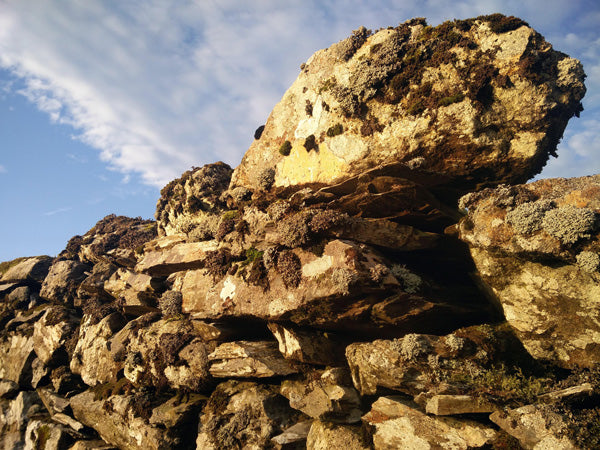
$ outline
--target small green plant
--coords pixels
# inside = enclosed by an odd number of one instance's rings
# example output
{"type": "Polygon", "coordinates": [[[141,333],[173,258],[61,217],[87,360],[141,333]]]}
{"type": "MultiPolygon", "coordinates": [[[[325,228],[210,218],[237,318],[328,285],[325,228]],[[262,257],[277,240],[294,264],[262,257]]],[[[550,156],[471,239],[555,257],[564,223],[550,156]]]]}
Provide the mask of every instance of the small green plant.
{"type": "Polygon", "coordinates": [[[409,115],[418,115],[424,112],[425,108],[421,100],[417,100],[409,106],[407,111],[409,115]]]}
{"type": "Polygon", "coordinates": [[[262,259],[263,257],[264,252],[259,250],[254,247],[250,247],[250,248],[246,250],[245,254],[246,258],[240,265],[245,266],[254,263],[254,262],[262,259]]]}
{"type": "Polygon", "coordinates": [[[343,125],[340,123],[337,124],[329,128],[326,133],[328,137],[333,137],[339,135],[340,135],[344,132],[343,125]]]}
{"type": "Polygon", "coordinates": [[[445,97],[439,100],[438,105],[444,107],[442,106],[446,106],[463,101],[465,97],[464,93],[459,93],[452,96],[445,97]]]}
{"type": "Polygon", "coordinates": [[[318,92],[320,94],[329,90],[334,86],[335,86],[335,82],[334,78],[329,78],[319,87],[318,92]]]}
{"type": "Polygon", "coordinates": [[[279,153],[284,156],[288,156],[290,154],[292,147],[291,142],[287,140],[286,141],[282,143],[279,149],[279,153]]]}

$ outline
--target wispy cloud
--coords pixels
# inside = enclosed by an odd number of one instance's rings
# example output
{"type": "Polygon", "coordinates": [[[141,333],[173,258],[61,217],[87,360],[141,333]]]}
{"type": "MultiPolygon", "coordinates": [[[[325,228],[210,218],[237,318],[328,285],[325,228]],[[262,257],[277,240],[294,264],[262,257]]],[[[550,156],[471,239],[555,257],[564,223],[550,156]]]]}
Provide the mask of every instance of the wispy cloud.
{"type": "Polygon", "coordinates": [[[2,165],[0,165],[0,174],[5,173],[7,173],[7,169],[2,165]]]}
{"type": "Polygon", "coordinates": [[[53,216],[59,214],[68,212],[72,210],[74,208],[70,207],[60,207],[62,208],[57,208],[57,209],[46,212],[43,213],[44,216],[53,216]]]}
{"type": "MultiPolygon", "coordinates": [[[[595,109],[600,103],[600,55],[588,46],[600,37],[590,24],[581,23],[580,33],[564,29],[564,22],[572,18],[565,10],[565,1],[473,0],[445,3],[438,0],[426,0],[422,2],[381,0],[372,1],[259,0],[249,3],[232,0],[170,3],[159,0],[143,2],[97,2],[63,1],[59,10],[54,3],[31,0],[5,0],[0,3],[0,64],[22,80],[20,92],[58,123],[73,126],[79,133],[78,138],[100,151],[100,157],[108,166],[125,174],[140,173],[146,183],[161,186],[191,166],[221,160],[236,165],[251,142],[253,131],[265,121],[272,108],[298,74],[300,65],[315,51],[343,38],[361,24],[373,28],[396,24],[412,17],[425,16],[433,24],[456,17],[467,17],[499,11],[522,16],[535,26],[545,27],[570,49],[587,48],[589,93],[585,109],[595,109]]],[[[568,11],[577,11],[575,1],[568,11]]]]}

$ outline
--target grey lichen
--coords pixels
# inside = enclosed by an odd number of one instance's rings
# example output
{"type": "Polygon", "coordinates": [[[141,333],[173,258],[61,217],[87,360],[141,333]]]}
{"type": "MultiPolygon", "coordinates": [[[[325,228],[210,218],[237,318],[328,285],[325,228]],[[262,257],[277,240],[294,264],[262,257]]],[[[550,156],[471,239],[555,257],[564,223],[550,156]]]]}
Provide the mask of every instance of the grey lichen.
{"type": "Polygon", "coordinates": [[[519,234],[529,234],[539,230],[542,228],[542,223],[546,212],[554,208],[554,203],[549,200],[542,200],[538,201],[524,203],[509,211],[506,215],[506,220],[519,234]]]}
{"type": "Polygon", "coordinates": [[[161,297],[159,301],[159,307],[164,317],[169,317],[176,316],[182,313],[182,293],[178,291],[166,291],[161,297]]]}
{"type": "Polygon", "coordinates": [[[397,264],[392,266],[391,273],[402,283],[404,291],[408,293],[414,294],[418,292],[422,288],[423,280],[419,276],[413,273],[409,270],[403,265],[397,264]]]}
{"type": "Polygon", "coordinates": [[[350,292],[350,286],[355,283],[358,279],[357,274],[353,271],[349,269],[345,268],[334,268],[332,272],[331,278],[334,285],[337,289],[345,295],[348,295],[350,292]]]}
{"type": "Polygon", "coordinates": [[[596,272],[600,266],[600,256],[596,253],[588,251],[583,251],[576,256],[577,264],[586,272],[592,273],[596,272]]]}
{"type": "Polygon", "coordinates": [[[382,264],[377,264],[370,268],[370,277],[373,282],[377,283],[381,283],[390,272],[389,268],[382,264]]]}
{"type": "Polygon", "coordinates": [[[449,335],[445,337],[445,342],[448,347],[449,347],[451,351],[456,352],[462,350],[465,344],[465,339],[464,339],[453,334],[449,335]]]}
{"type": "Polygon", "coordinates": [[[427,338],[422,335],[418,334],[406,334],[403,338],[396,341],[398,345],[398,350],[402,358],[407,361],[426,353],[430,350],[431,346],[427,338]]]}
{"type": "Polygon", "coordinates": [[[542,227],[546,232],[555,237],[565,244],[572,244],[583,238],[589,238],[596,225],[596,214],[590,208],[579,208],[571,205],[567,205],[546,212],[542,223],[542,227]]]}
{"type": "Polygon", "coordinates": [[[274,182],[275,178],[275,168],[269,167],[264,169],[259,173],[258,180],[258,184],[261,189],[266,190],[270,189],[274,182]]]}

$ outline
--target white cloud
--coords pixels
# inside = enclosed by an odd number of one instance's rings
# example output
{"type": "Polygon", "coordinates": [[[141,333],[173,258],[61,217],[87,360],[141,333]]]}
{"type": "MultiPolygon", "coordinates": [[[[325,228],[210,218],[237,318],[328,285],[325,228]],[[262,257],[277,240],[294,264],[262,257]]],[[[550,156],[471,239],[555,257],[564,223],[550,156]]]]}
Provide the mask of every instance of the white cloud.
{"type": "Polygon", "coordinates": [[[74,208],[70,207],[62,207],[60,208],[59,208],[46,212],[43,213],[44,216],[52,216],[58,214],[65,213],[72,210],[74,208]]]}
{"type": "MultiPolygon", "coordinates": [[[[139,172],[147,183],[161,186],[191,166],[222,160],[235,166],[251,142],[254,129],[263,123],[274,105],[299,73],[299,65],[315,51],[341,39],[362,24],[372,28],[396,24],[417,16],[425,16],[433,24],[456,17],[468,17],[500,11],[521,16],[535,26],[545,26],[571,47],[579,47],[593,40],[593,32],[578,34],[558,26],[565,15],[565,1],[480,0],[458,1],[427,0],[423,2],[379,0],[372,1],[256,0],[251,3],[227,0],[217,2],[199,1],[165,2],[161,0],[109,2],[87,2],[64,0],[58,9],[55,3],[36,0],[5,0],[0,3],[0,66],[7,68],[25,82],[20,92],[56,122],[76,127],[81,140],[100,150],[100,157],[111,168],[128,174],[139,172]]],[[[600,86],[592,84],[586,109],[592,109],[600,103],[600,86]]],[[[597,52],[589,55],[588,80],[600,70],[600,58],[597,52]]]]}

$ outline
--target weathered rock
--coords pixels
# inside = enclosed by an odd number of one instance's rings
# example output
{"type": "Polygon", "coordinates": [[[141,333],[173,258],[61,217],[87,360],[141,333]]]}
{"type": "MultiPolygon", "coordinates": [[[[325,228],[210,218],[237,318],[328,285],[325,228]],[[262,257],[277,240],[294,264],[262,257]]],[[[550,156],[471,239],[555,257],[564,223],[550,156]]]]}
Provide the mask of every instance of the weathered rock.
{"type": "Polygon", "coordinates": [[[46,299],[55,301],[66,304],[73,304],[79,284],[88,276],[86,272],[91,268],[87,265],[73,260],[58,260],[53,263],[42,285],[40,296],[46,299]]]}
{"type": "Polygon", "coordinates": [[[42,402],[48,411],[51,416],[58,413],[64,413],[70,406],[69,400],[65,398],[58,395],[47,388],[39,388],[36,390],[42,402]]]}
{"type": "Polygon", "coordinates": [[[494,405],[477,398],[467,395],[435,395],[426,401],[426,414],[443,415],[453,415],[479,413],[490,413],[498,409],[494,405]]]}
{"type": "Polygon", "coordinates": [[[109,261],[101,261],[93,266],[91,274],[84,279],[79,286],[77,293],[78,298],[76,301],[75,306],[81,306],[79,299],[85,299],[89,297],[99,297],[105,300],[109,300],[110,298],[104,287],[105,282],[109,280],[110,278],[118,268],[118,266],[109,261]]]}
{"type": "Polygon", "coordinates": [[[23,448],[25,439],[24,432],[32,415],[38,411],[39,405],[39,397],[35,392],[29,391],[21,391],[14,400],[0,402],[0,444],[2,448],[11,449],[23,448]]]}
{"type": "Polygon", "coordinates": [[[233,174],[232,185],[260,189],[260,174],[267,169],[274,170],[274,186],[300,186],[310,183],[328,183],[361,173],[364,169],[391,162],[400,162],[456,178],[455,183],[471,189],[478,185],[523,182],[542,169],[549,154],[553,153],[569,118],[581,111],[580,101],[585,92],[581,63],[553,49],[545,40],[524,22],[499,15],[492,15],[466,21],[447,22],[435,28],[427,27],[424,21],[414,20],[392,29],[385,29],[371,35],[364,28],[348,39],[316,53],[308,60],[299,76],[270,115],[260,139],[254,141],[233,174]]]}
{"type": "Polygon", "coordinates": [[[539,396],[538,395],[538,399],[544,401],[549,401],[566,400],[564,399],[572,400],[578,398],[584,397],[591,396],[594,392],[593,386],[589,383],[584,383],[579,385],[551,392],[546,393],[539,396]]]}
{"type": "Polygon", "coordinates": [[[372,406],[371,411],[364,416],[362,420],[374,427],[373,444],[375,449],[422,448],[465,449],[481,447],[493,439],[497,431],[473,421],[431,417],[410,406],[407,401],[400,397],[380,397],[372,406]]]}
{"type": "Polygon", "coordinates": [[[95,264],[104,261],[112,262],[129,268],[134,258],[132,251],[141,249],[145,243],[157,237],[157,229],[154,221],[141,219],[141,217],[133,218],[111,214],[98,221],[84,236],[75,236],[69,242],[65,250],[61,255],[70,259],[77,259],[95,264]],[[119,253],[119,249],[127,251],[119,253]]]}
{"type": "Polygon", "coordinates": [[[0,267],[0,283],[10,283],[14,282],[27,283],[42,283],[48,272],[53,260],[50,256],[39,256],[38,257],[26,258],[19,258],[9,262],[3,263],[0,267]]]}
{"type": "Polygon", "coordinates": [[[32,420],[28,423],[25,435],[25,450],[67,450],[75,440],[67,431],[65,427],[55,423],[38,420],[32,420]]]}
{"type": "Polygon", "coordinates": [[[206,242],[186,243],[177,244],[166,250],[162,250],[146,252],[140,260],[136,267],[136,271],[146,273],[153,276],[164,276],[175,272],[195,269],[203,267],[206,256],[206,252],[217,250],[217,244],[214,240],[206,242]]]}
{"type": "Polygon", "coordinates": [[[600,362],[600,326],[595,319],[600,312],[600,274],[592,261],[600,251],[600,234],[596,217],[600,209],[600,175],[567,180],[562,179],[542,180],[530,184],[484,191],[466,196],[460,201],[468,210],[468,216],[460,223],[460,237],[468,243],[480,277],[501,304],[507,319],[529,352],[537,358],[550,360],[566,367],[582,366],[590,367],[600,362]]]}
{"type": "Polygon", "coordinates": [[[340,339],[330,336],[330,334],[313,330],[300,329],[295,327],[290,327],[275,323],[271,323],[267,325],[279,343],[279,350],[285,358],[305,363],[325,365],[333,365],[338,364],[344,361],[344,357],[336,350],[343,345],[340,339]]]}
{"type": "Polygon", "coordinates": [[[296,381],[286,380],[281,384],[281,394],[289,399],[291,407],[299,410],[311,417],[323,421],[346,423],[352,423],[359,422],[362,414],[360,397],[352,385],[350,375],[344,370],[335,369],[311,374],[311,380],[300,380],[296,381]]]}
{"type": "Polygon", "coordinates": [[[112,313],[97,323],[93,322],[92,317],[84,315],[79,333],[79,339],[75,348],[73,356],[70,362],[70,369],[74,374],[79,374],[85,383],[90,386],[94,386],[99,383],[111,382],[116,381],[118,371],[122,369],[124,363],[115,361],[111,353],[109,341],[125,324],[124,318],[118,313],[112,313]]]}
{"type": "Polygon", "coordinates": [[[361,394],[376,394],[378,386],[393,389],[412,395],[427,392],[434,394],[468,394],[495,386],[487,386],[495,378],[513,376],[515,371],[532,369],[530,358],[510,330],[505,330],[504,327],[476,326],[462,329],[445,336],[410,334],[396,340],[377,340],[370,343],[352,343],[346,349],[346,355],[354,384],[361,394]]]}
{"type": "Polygon", "coordinates": [[[50,371],[47,365],[43,363],[40,359],[36,357],[31,364],[32,375],[31,373],[31,387],[36,389],[40,386],[45,385],[48,381],[47,377],[50,371]]]}
{"type": "Polygon", "coordinates": [[[347,425],[331,424],[318,421],[314,421],[308,434],[306,448],[309,450],[338,450],[342,448],[349,450],[369,450],[371,447],[361,431],[360,427],[347,425]]]}
{"type": "Polygon", "coordinates": [[[117,448],[101,440],[80,440],[75,443],[69,450],[117,450],[117,448]]]}
{"type": "Polygon", "coordinates": [[[293,448],[294,444],[298,448],[306,448],[304,444],[307,438],[309,432],[312,425],[312,421],[307,421],[305,422],[300,422],[284,430],[283,433],[272,438],[271,441],[276,447],[274,448],[293,448]]]}
{"type": "Polygon", "coordinates": [[[14,397],[19,391],[19,385],[13,381],[9,380],[4,380],[0,380],[0,398],[4,398],[9,399],[14,397]]]}
{"type": "Polygon", "coordinates": [[[145,385],[150,384],[158,387],[169,385],[174,388],[185,388],[195,391],[201,391],[211,386],[211,377],[209,373],[209,353],[214,349],[215,345],[205,343],[196,336],[194,328],[190,322],[182,320],[161,320],[151,323],[144,323],[144,316],[138,320],[137,325],[128,325],[117,339],[129,341],[127,345],[122,347],[115,341],[114,355],[121,354],[115,359],[122,359],[125,354],[124,373],[126,378],[136,385],[145,385]]]}
{"type": "Polygon", "coordinates": [[[156,306],[160,288],[162,287],[161,281],[143,273],[138,273],[125,269],[118,269],[104,284],[104,288],[109,294],[118,299],[123,299],[126,306],[156,306]]]}
{"type": "Polygon", "coordinates": [[[72,430],[79,432],[83,431],[85,428],[85,426],[68,415],[63,413],[56,413],[52,415],[52,421],[68,427],[72,430]]]}
{"type": "Polygon", "coordinates": [[[523,407],[512,410],[504,411],[497,411],[490,416],[490,419],[508,433],[517,438],[524,448],[529,449],[542,449],[573,450],[578,448],[564,435],[567,427],[565,420],[562,416],[557,413],[552,411],[547,407],[539,405],[528,405],[523,407]]]}
{"type": "Polygon", "coordinates": [[[209,397],[198,394],[190,394],[187,396],[176,396],[159,405],[152,410],[152,414],[148,423],[155,425],[160,425],[166,428],[175,428],[184,426],[189,427],[196,427],[198,422],[199,413],[203,405],[209,397]]]}
{"type": "Polygon", "coordinates": [[[114,395],[105,400],[96,400],[93,392],[86,391],[71,398],[71,406],[76,419],[86,425],[95,429],[103,440],[121,449],[131,450],[136,449],[157,449],[172,448],[177,440],[163,429],[152,426],[136,412],[135,396],[114,395]],[[111,407],[105,407],[108,403],[111,407]]]}
{"type": "Polygon", "coordinates": [[[288,375],[296,372],[299,370],[279,352],[277,343],[273,341],[239,341],[220,344],[208,357],[210,364],[209,372],[215,377],[222,378],[234,377],[232,378],[246,378],[250,377],[259,378],[288,375]]]}
{"type": "Polygon", "coordinates": [[[65,342],[69,339],[77,326],[79,321],[70,311],[60,306],[53,306],[48,309],[42,318],[35,323],[33,329],[33,335],[34,349],[39,359],[46,365],[53,363],[53,365],[68,363],[68,356],[64,347],[65,342]]]}
{"type": "Polygon", "coordinates": [[[218,162],[213,164],[209,164],[199,168],[196,167],[186,172],[178,179],[172,181],[161,190],[161,196],[157,203],[156,216],[160,235],[170,235],[178,233],[189,233],[201,223],[204,216],[212,212],[219,210],[223,203],[220,199],[221,195],[227,188],[230,181],[232,170],[226,163],[218,162]],[[197,220],[193,219],[194,214],[197,220]]]}
{"type": "Polygon", "coordinates": [[[34,345],[33,337],[15,333],[11,333],[10,335],[0,338],[0,379],[10,380],[25,388],[31,382],[32,372],[32,363],[35,358],[34,345]]]}
{"type": "Polygon", "coordinates": [[[229,380],[218,385],[206,404],[202,414],[196,446],[197,450],[215,450],[225,448],[245,447],[250,448],[266,448],[271,438],[298,421],[299,414],[288,406],[286,399],[279,395],[277,386],[261,385],[249,382],[241,382],[229,380]]]}

